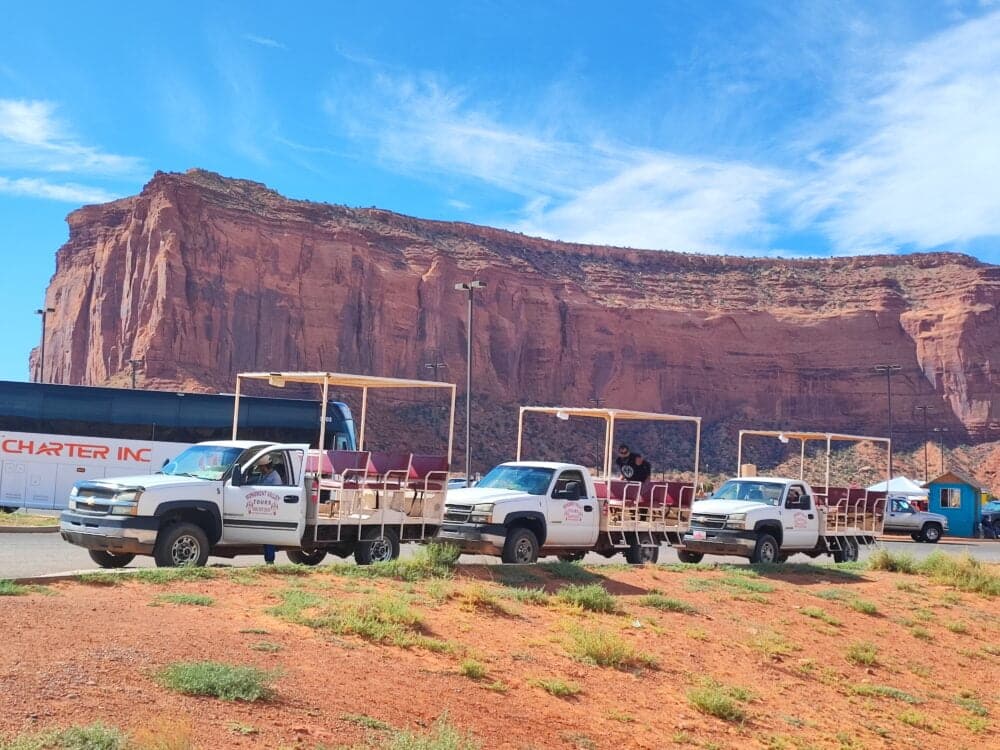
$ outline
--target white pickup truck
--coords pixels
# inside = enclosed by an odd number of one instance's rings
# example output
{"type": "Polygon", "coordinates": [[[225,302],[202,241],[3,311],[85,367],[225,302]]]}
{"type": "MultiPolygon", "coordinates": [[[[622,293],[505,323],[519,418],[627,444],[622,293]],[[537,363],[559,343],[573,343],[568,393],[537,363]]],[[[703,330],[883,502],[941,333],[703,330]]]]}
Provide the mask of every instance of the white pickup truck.
{"type": "Polygon", "coordinates": [[[748,477],[727,480],[709,499],[693,502],[689,528],[682,538],[683,549],[677,552],[682,562],[699,563],[705,554],[740,556],[756,563],[784,562],[791,554],[802,553],[812,557],[830,553],[836,562],[857,561],[860,547],[875,544],[882,531],[885,505],[884,494],[874,494],[852,505],[831,507],[821,503],[810,485],[801,480],[775,477],[748,477]]]}
{"type": "Polygon", "coordinates": [[[475,487],[450,491],[438,537],[456,544],[463,553],[499,556],[506,563],[533,563],[541,556],[554,555],[565,561],[580,560],[590,551],[609,557],[621,551],[630,564],[656,563],[661,543],[677,542],[684,512],[680,504],[667,498],[668,483],[648,485],[645,496],[640,496],[640,485],[619,480],[595,480],[583,466],[567,463],[522,461],[501,464],[489,472],[475,487]]]}

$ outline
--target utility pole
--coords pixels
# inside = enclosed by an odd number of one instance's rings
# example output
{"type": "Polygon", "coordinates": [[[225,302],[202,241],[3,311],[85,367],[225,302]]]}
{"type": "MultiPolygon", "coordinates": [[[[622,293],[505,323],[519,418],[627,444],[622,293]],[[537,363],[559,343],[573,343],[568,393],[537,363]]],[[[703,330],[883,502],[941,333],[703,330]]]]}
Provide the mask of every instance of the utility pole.
{"type": "Polygon", "coordinates": [[[51,307],[46,307],[35,310],[35,314],[40,315],[42,320],[42,334],[39,355],[39,382],[44,383],[45,381],[44,373],[45,361],[45,345],[47,329],[47,317],[49,313],[54,313],[55,309],[51,307]]]}
{"type": "MultiPolygon", "coordinates": [[[[878,374],[886,374],[887,391],[888,429],[889,449],[888,463],[889,473],[889,483],[893,478],[893,448],[892,444],[893,432],[892,406],[891,393],[891,377],[902,370],[901,366],[894,364],[883,364],[874,366],[874,371],[878,374]]],[[[887,492],[889,489],[889,485],[887,485],[887,492]]]]}
{"type": "Polygon", "coordinates": [[[137,369],[145,364],[143,359],[130,359],[129,363],[131,367],[131,387],[134,391],[137,387],[137,369]]]}
{"type": "Polygon", "coordinates": [[[928,431],[927,418],[928,412],[934,412],[933,408],[928,405],[919,405],[913,408],[918,411],[921,411],[923,416],[923,436],[924,468],[924,481],[925,485],[929,481],[928,470],[928,451],[927,447],[928,439],[928,431]]]}
{"type": "Polygon", "coordinates": [[[944,433],[948,432],[948,427],[935,427],[932,431],[938,435],[938,443],[940,459],[940,473],[943,474],[945,469],[945,462],[943,442],[944,433]]]}
{"type": "Polygon", "coordinates": [[[474,290],[486,288],[486,283],[478,280],[472,280],[468,282],[454,284],[457,291],[464,291],[468,293],[467,327],[467,366],[466,399],[466,462],[465,474],[467,486],[471,486],[472,479],[471,468],[471,410],[472,394],[473,316],[474,290]]]}

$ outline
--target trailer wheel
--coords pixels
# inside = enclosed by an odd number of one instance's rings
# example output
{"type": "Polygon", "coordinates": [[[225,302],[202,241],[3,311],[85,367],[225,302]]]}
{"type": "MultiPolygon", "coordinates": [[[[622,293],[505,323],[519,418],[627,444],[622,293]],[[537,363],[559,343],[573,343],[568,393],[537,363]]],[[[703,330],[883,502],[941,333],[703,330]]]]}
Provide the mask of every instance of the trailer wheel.
{"type": "Polygon", "coordinates": [[[703,560],[704,554],[681,549],[677,551],[677,555],[680,562],[690,564],[698,564],[703,560]]]}
{"type": "Polygon", "coordinates": [[[538,539],[531,530],[523,527],[518,527],[511,530],[507,535],[502,552],[501,558],[504,563],[513,564],[529,564],[534,563],[538,560],[539,546],[538,539]]]}
{"type": "Polygon", "coordinates": [[[124,567],[134,560],[136,554],[124,553],[113,553],[101,550],[89,550],[89,555],[93,561],[103,568],[120,568],[124,567]]]}
{"type": "Polygon", "coordinates": [[[771,534],[764,533],[759,536],[752,555],[750,559],[751,563],[775,563],[780,555],[780,548],[775,538],[771,534]]]}
{"type": "Polygon", "coordinates": [[[313,549],[309,550],[303,549],[286,550],[286,555],[292,563],[300,565],[315,566],[322,562],[325,558],[327,554],[327,550],[323,549],[313,549]]]}
{"type": "Polygon", "coordinates": [[[659,551],[659,546],[644,546],[637,544],[631,544],[625,552],[625,557],[627,562],[633,565],[654,564],[658,561],[659,551]]]}
{"type": "Polygon", "coordinates": [[[197,525],[187,522],[180,522],[162,529],[159,534],[154,549],[154,558],[158,567],[201,567],[206,564],[209,553],[209,543],[205,532],[197,525]]]}
{"type": "Polygon", "coordinates": [[[942,528],[936,523],[928,523],[923,526],[921,536],[923,541],[930,543],[937,543],[940,539],[942,535],[942,528]]]}
{"type": "Polygon", "coordinates": [[[354,557],[357,564],[364,565],[380,562],[388,562],[398,558],[400,553],[400,546],[399,539],[395,531],[385,527],[375,538],[359,540],[354,551],[354,557]]]}
{"type": "Polygon", "coordinates": [[[856,540],[848,539],[847,542],[847,548],[845,554],[845,562],[855,562],[859,559],[860,553],[860,547],[856,540]]]}
{"type": "Polygon", "coordinates": [[[571,553],[565,553],[557,555],[557,559],[562,562],[573,563],[581,561],[585,556],[586,552],[573,552],[571,553]]]}

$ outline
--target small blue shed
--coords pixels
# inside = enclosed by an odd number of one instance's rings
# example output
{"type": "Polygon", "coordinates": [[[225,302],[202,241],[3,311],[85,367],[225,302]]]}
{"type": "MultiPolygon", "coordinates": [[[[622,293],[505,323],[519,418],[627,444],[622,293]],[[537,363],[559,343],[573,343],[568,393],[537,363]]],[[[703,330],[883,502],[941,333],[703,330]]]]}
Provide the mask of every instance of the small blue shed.
{"type": "Polygon", "coordinates": [[[988,495],[982,483],[957,470],[949,470],[926,485],[929,491],[928,498],[928,511],[945,515],[948,520],[948,535],[971,538],[977,535],[981,518],[981,508],[988,495]]]}

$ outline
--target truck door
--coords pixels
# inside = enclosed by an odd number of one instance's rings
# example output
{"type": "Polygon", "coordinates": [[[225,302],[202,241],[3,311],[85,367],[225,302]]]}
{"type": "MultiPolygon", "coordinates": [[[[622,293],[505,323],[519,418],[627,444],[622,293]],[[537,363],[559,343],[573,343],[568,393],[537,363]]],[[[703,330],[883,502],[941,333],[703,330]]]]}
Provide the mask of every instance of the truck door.
{"type": "Polygon", "coordinates": [[[598,533],[599,505],[595,497],[588,497],[588,484],[579,470],[565,470],[560,473],[553,484],[547,503],[548,532],[546,546],[589,547],[596,543],[598,533]]]}
{"type": "Polygon", "coordinates": [[[240,466],[236,485],[231,478],[226,481],[223,490],[223,544],[269,544],[279,546],[299,546],[304,528],[307,503],[304,487],[304,458],[309,446],[302,444],[290,445],[273,445],[258,452],[240,466]],[[263,473],[264,465],[269,465],[270,471],[263,473]]]}
{"type": "Polygon", "coordinates": [[[913,509],[906,500],[898,498],[890,498],[888,502],[888,511],[886,520],[884,525],[888,528],[903,529],[909,532],[919,531],[921,525],[913,509]]]}
{"type": "Polygon", "coordinates": [[[818,514],[815,508],[815,499],[808,494],[804,484],[791,484],[787,490],[780,511],[783,529],[783,548],[810,549],[816,545],[818,538],[818,514]]]}

